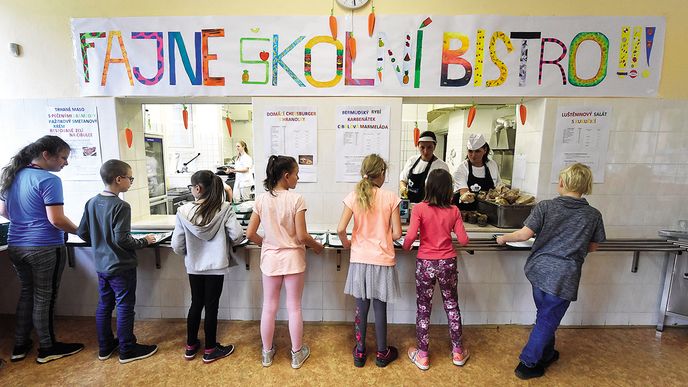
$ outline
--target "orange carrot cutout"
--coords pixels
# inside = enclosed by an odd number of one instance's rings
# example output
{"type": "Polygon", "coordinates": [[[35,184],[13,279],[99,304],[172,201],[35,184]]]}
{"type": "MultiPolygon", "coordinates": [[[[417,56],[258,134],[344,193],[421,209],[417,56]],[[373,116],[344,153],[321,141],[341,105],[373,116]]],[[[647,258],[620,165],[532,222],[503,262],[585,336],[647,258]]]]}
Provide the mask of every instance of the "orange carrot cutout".
{"type": "Polygon", "coordinates": [[[476,113],[476,108],[475,106],[471,106],[471,107],[469,110],[467,120],[467,126],[469,129],[474,120],[476,113]]]}
{"type": "Polygon", "coordinates": [[[183,109],[182,113],[183,123],[185,129],[188,129],[188,112],[187,107],[184,103],[183,105],[183,109]]]}
{"type": "Polygon", "coordinates": [[[413,134],[414,146],[417,146],[419,141],[420,134],[420,130],[417,125],[417,122],[413,130],[413,134]]]}
{"type": "Polygon", "coordinates": [[[225,118],[225,121],[228,132],[230,139],[232,136],[232,127],[231,120],[228,114],[225,118]]]}
{"type": "Polygon", "coordinates": [[[373,6],[368,18],[368,32],[370,37],[374,36],[373,35],[375,24],[376,19],[375,14],[375,10],[374,6],[373,6]]]}
{"type": "Polygon", "coordinates": [[[337,20],[333,13],[329,16],[329,25],[331,33],[332,38],[335,40],[337,39],[337,20]]]}
{"type": "Polygon", "coordinates": [[[526,121],[527,111],[526,106],[521,103],[519,107],[520,119],[522,123],[522,125],[524,125],[526,121]]]}
{"type": "Polygon", "coordinates": [[[133,133],[131,129],[127,127],[126,129],[125,127],[125,135],[126,141],[128,148],[130,148],[132,147],[133,139],[133,133]]]}
{"type": "Polygon", "coordinates": [[[356,40],[352,32],[348,40],[350,56],[352,61],[354,61],[356,58],[356,40]]]}

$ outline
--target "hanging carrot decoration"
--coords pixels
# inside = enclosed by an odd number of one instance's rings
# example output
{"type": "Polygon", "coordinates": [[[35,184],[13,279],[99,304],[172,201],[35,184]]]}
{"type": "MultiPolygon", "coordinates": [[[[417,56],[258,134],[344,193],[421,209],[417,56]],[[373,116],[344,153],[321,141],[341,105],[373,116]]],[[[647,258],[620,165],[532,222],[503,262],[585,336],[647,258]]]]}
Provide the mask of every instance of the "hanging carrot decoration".
{"type": "Polygon", "coordinates": [[[331,10],[331,14],[329,17],[329,26],[331,33],[332,38],[335,40],[337,39],[337,20],[336,18],[333,14],[333,7],[331,10]]]}
{"type": "Polygon", "coordinates": [[[368,32],[370,37],[374,36],[373,35],[375,24],[376,19],[375,14],[375,9],[374,5],[373,5],[370,13],[368,19],[368,32]]]}
{"type": "Polygon", "coordinates": [[[474,104],[473,106],[471,106],[468,113],[467,122],[467,127],[470,128],[474,120],[476,113],[476,108],[474,104]]]}
{"type": "Polygon", "coordinates": [[[183,109],[182,113],[183,123],[185,129],[188,129],[188,117],[189,113],[188,112],[187,107],[184,103],[183,105],[183,109]]]}
{"type": "Polygon", "coordinates": [[[354,61],[356,57],[356,40],[354,36],[352,31],[350,35],[348,40],[350,56],[352,61],[354,61]]]}
{"type": "Polygon", "coordinates": [[[132,147],[133,139],[133,134],[132,130],[128,127],[126,128],[125,129],[125,137],[128,148],[130,148],[132,147]]]}
{"type": "Polygon", "coordinates": [[[230,139],[232,136],[232,128],[231,117],[230,119],[228,112],[225,118],[225,122],[228,132],[230,139]]]}
{"type": "Polygon", "coordinates": [[[418,128],[417,121],[413,130],[413,134],[414,146],[417,146],[419,141],[420,133],[420,129],[418,128]]]}
{"type": "Polygon", "coordinates": [[[524,125],[526,121],[527,111],[526,107],[521,101],[521,105],[520,103],[519,107],[520,118],[522,125],[524,125]]]}

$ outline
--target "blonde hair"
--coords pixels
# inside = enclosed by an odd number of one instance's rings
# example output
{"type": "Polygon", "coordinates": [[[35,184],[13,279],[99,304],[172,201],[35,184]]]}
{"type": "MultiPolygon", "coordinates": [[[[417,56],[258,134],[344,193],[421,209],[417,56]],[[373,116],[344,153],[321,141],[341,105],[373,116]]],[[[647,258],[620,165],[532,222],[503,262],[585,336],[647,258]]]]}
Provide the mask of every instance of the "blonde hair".
{"type": "Polygon", "coordinates": [[[371,181],[383,175],[387,169],[387,164],[379,155],[375,154],[370,155],[366,156],[362,163],[360,171],[362,178],[356,186],[355,190],[358,203],[364,211],[367,211],[373,207],[372,201],[374,196],[374,188],[378,187],[371,181]]]}
{"type": "Polygon", "coordinates": [[[563,187],[566,191],[578,193],[582,195],[588,195],[592,193],[593,176],[590,167],[580,163],[575,163],[561,170],[559,176],[563,184],[563,187]]]}

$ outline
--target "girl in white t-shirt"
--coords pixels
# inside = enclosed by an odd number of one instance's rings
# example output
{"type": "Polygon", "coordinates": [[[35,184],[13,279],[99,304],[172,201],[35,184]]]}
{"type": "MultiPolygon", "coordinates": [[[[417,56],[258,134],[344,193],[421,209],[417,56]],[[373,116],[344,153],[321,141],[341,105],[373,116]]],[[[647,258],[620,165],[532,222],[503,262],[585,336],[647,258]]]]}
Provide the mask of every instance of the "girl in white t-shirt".
{"type": "Polygon", "coordinates": [[[235,162],[234,167],[229,169],[229,172],[235,172],[235,180],[233,189],[235,202],[245,201],[250,199],[251,189],[254,185],[253,169],[253,161],[248,152],[247,144],[242,140],[236,144],[237,151],[239,154],[235,162]]]}

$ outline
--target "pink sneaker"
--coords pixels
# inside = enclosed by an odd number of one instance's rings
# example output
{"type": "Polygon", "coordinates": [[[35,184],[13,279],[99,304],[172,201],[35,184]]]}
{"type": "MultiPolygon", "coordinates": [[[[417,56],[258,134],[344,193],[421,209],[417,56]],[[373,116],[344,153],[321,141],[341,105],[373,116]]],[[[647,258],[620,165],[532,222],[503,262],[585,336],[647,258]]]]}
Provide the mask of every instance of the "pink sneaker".
{"type": "Polygon", "coordinates": [[[410,347],[407,352],[408,356],[412,363],[416,365],[419,369],[424,370],[429,370],[429,357],[422,357],[420,354],[420,350],[414,347],[410,347]]]}
{"type": "Polygon", "coordinates": [[[463,349],[463,352],[452,352],[452,360],[453,364],[458,366],[462,366],[466,363],[470,356],[469,350],[463,349]]]}

